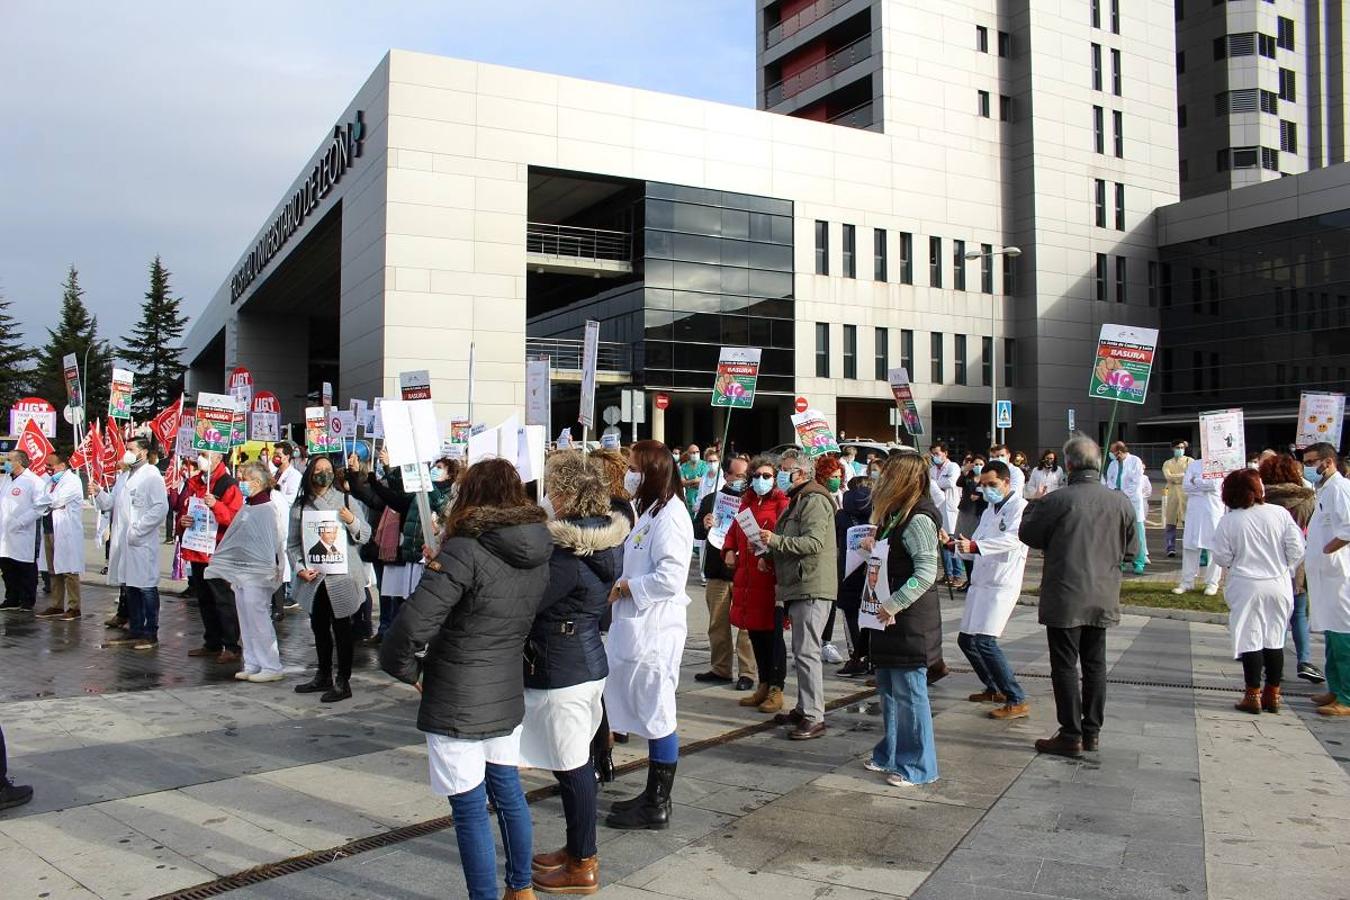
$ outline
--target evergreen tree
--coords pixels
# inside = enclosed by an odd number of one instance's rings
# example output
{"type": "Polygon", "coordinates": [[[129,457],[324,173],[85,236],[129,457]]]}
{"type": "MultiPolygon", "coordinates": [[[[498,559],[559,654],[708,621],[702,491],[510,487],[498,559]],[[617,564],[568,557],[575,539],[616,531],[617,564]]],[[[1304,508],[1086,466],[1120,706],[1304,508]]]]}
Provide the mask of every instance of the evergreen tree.
{"type": "MultiPolygon", "coordinates": [[[[31,376],[30,366],[31,350],[24,345],[20,326],[9,312],[11,302],[0,295],[0,416],[7,416],[8,409],[18,399],[28,394],[31,376]]],[[[0,420],[0,431],[7,430],[8,422],[7,418],[0,420]]]]}
{"type": "MultiPolygon", "coordinates": [[[[64,378],[63,356],[73,353],[80,366],[85,395],[85,408],[88,421],[106,416],[111,370],[111,356],[107,342],[98,338],[97,316],[91,316],[83,302],[83,289],[79,286],[77,269],[72,265],[63,286],[63,294],[57,329],[48,329],[49,338],[39,357],[34,379],[36,394],[50,401],[60,410],[67,404],[67,393],[64,378]]],[[[63,426],[58,426],[58,434],[64,439],[69,431],[63,426]]]]}
{"type": "Polygon", "coordinates": [[[146,292],[140,321],[126,339],[120,355],[135,374],[133,411],[136,417],[143,420],[152,417],[178,397],[182,388],[182,378],[185,367],[180,360],[182,349],[179,343],[188,318],[180,313],[181,298],[171,297],[168,272],[157,255],[150,267],[150,289],[146,292]]]}

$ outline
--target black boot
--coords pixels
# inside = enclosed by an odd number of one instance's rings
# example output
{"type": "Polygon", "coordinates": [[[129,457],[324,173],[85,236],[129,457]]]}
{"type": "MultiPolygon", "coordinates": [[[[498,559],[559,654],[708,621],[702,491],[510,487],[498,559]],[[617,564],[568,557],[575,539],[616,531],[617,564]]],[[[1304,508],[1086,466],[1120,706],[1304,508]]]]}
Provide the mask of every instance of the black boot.
{"type": "Polygon", "coordinates": [[[635,800],[631,806],[616,804],[606,820],[607,826],[620,830],[663,830],[669,827],[672,809],[671,794],[677,763],[649,763],[647,790],[635,800]]]}
{"type": "Polygon", "coordinates": [[[608,729],[603,723],[593,737],[591,744],[591,756],[598,783],[612,783],[615,779],[614,763],[612,756],[612,740],[608,729]]]}
{"type": "Polygon", "coordinates": [[[324,703],[332,703],[341,701],[352,697],[348,679],[340,676],[333,685],[320,697],[320,701],[324,703]]]}
{"type": "Polygon", "coordinates": [[[311,681],[301,684],[295,686],[295,692],[303,694],[330,691],[333,687],[333,682],[330,670],[321,669],[316,672],[314,677],[311,681]]]}

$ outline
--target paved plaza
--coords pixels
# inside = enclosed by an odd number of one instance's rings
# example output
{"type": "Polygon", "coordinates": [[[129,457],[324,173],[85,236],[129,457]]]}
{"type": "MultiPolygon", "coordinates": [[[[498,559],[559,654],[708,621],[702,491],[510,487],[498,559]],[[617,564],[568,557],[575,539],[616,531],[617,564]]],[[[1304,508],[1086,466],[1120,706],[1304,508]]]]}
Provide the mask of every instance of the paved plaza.
{"type": "MultiPolygon", "coordinates": [[[[1130,615],[1109,635],[1110,691],[1101,751],[1076,761],[1035,755],[1031,741],[1054,732],[1048,658],[1033,606],[1018,608],[1003,642],[1031,697],[1032,718],[1000,724],[964,697],[977,687],[954,643],[960,605],[943,599],[948,658],[957,672],[932,689],[942,779],[930,786],[899,791],[862,769],[861,760],[879,735],[879,712],[863,682],[829,677],[830,733],[813,743],[790,743],[759,714],[735,705],[741,694],[692,680],[708,663],[701,589],[695,579],[680,699],[682,744],[673,828],[663,833],[600,832],[603,897],[795,897],[1034,898],[1270,897],[1339,898],[1350,894],[1350,870],[1339,854],[1350,820],[1350,757],[1343,723],[1313,716],[1306,683],[1290,682],[1285,713],[1252,717],[1232,710],[1240,679],[1223,625],[1130,615]]],[[[373,651],[359,648],[353,700],[327,707],[278,685],[237,684],[229,667],[185,656],[201,635],[194,603],[166,597],[160,648],[151,652],[104,648],[102,619],[116,598],[90,573],[84,620],[71,624],[12,617],[0,622],[0,712],[16,777],[36,787],[34,803],[0,816],[0,872],[6,897],[57,898],[187,896],[286,898],[456,897],[464,894],[446,803],[427,791],[424,742],[414,726],[416,694],[376,671],[373,651]]],[[[539,848],[562,844],[562,818],[551,778],[528,772],[539,848]]],[[[284,662],[298,670],[311,660],[307,621],[293,611],[280,627],[284,662]]],[[[627,796],[640,789],[644,745],[636,740],[615,753],[630,768],[603,798],[627,796]]]]}

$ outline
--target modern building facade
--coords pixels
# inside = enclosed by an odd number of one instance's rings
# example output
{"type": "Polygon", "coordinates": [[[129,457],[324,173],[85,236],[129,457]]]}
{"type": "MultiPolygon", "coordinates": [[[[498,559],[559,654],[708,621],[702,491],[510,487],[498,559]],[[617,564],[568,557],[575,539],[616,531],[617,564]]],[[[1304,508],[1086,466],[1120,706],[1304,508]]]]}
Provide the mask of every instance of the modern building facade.
{"type": "MultiPolygon", "coordinates": [[[[667,411],[649,408],[642,431],[673,442],[714,438],[724,421],[708,407],[718,347],[755,346],[765,351],[761,395],[753,412],[734,414],[730,434],[742,446],[763,447],[787,438],[794,398],[804,398],[850,435],[889,438],[887,368],[908,367],[928,430],[924,437],[976,448],[990,441],[990,391],[1015,402],[1010,441],[1028,449],[1062,441],[1071,408],[1081,429],[1104,431],[1110,407],[1086,397],[1091,358],[1102,323],[1153,325],[1159,314],[1148,279],[1159,263],[1153,210],[1178,199],[1174,16],[1171,0],[1063,3],[1050,12],[1028,2],[921,3],[908,0],[757,1],[760,110],[396,50],[380,63],[237,263],[188,338],[189,390],[220,389],[231,366],[250,367],[259,388],[276,392],[291,420],[324,380],[334,383],[340,401],[394,394],[400,370],[428,369],[443,419],[466,415],[492,425],[523,408],[526,356],[549,355],[555,368],[553,431],[575,423],[578,342],[585,319],[601,321],[601,408],[629,384],[671,398],[667,411]]],[[[1119,434],[1134,435],[1138,418],[1158,415],[1156,392],[1147,408],[1123,410],[1119,434]]]]}

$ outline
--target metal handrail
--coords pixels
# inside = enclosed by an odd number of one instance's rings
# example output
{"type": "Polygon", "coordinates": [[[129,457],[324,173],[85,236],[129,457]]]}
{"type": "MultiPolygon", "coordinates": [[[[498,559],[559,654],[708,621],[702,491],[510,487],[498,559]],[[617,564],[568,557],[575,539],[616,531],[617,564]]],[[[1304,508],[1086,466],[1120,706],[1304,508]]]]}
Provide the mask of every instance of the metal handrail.
{"type": "Polygon", "coordinates": [[[849,0],[818,0],[813,5],[802,10],[766,30],[765,35],[765,49],[769,49],[837,9],[849,0]]]}
{"type": "Polygon", "coordinates": [[[765,107],[772,107],[785,100],[870,57],[871,53],[871,35],[868,34],[839,49],[819,62],[790,77],[765,88],[765,107]]]}
{"type": "MultiPolygon", "coordinates": [[[[549,358],[551,369],[581,371],[583,354],[583,341],[578,339],[546,338],[526,338],[526,356],[530,359],[549,358]]],[[[631,372],[631,345],[617,342],[599,342],[597,346],[597,370],[608,372],[631,372]]]]}
{"type": "Polygon", "coordinates": [[[848,127],[866,128],[874,124],[873,111],[874,101],[869,100],[846,111],[829,118],[827,121],[832,124],[836,124],[848,127]]]}
{"type": "Polygon", "coordinates": [[[628,232],[543,223],[527,222],[526,246],[527,252],[555,256],[590,260],[631,261],[631,236],[628,232]]]}

